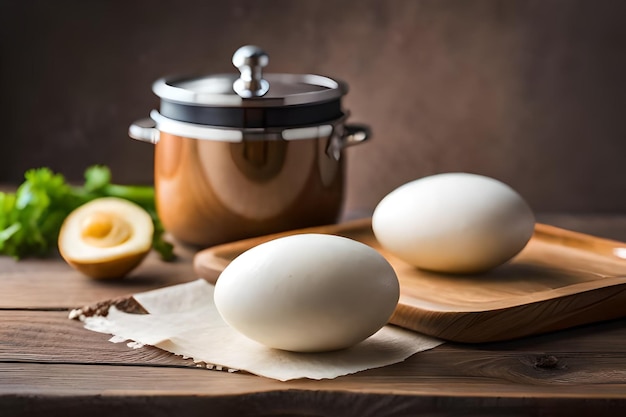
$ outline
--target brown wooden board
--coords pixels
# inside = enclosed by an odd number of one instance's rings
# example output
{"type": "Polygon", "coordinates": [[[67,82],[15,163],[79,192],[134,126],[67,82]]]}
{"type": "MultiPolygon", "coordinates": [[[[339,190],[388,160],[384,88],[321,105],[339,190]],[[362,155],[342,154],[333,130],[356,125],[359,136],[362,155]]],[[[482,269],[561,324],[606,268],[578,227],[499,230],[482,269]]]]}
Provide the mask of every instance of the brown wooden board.
{"type": "Polygon", "coordinates": [[[195,254],[194,267],[197,275],[215,284],[221,271],[237,256],[251,247],[278,237],[299,233],[328,233],[348,237],[372,246],[388,259],[396,271],[400,282],[401,292],[399,304],[390,321],[400,326],[451,341],[475,343],[507,340],[626,316],[626,243],[601,238],[538,223],[533,236],[523,251],[510,262],[487,273],[476,275],[448,275],[422,271],[397,258],[382,248],[374,237],[369,218],[341,224],[311,228],[249,239],[208,248],[195,254]]]}

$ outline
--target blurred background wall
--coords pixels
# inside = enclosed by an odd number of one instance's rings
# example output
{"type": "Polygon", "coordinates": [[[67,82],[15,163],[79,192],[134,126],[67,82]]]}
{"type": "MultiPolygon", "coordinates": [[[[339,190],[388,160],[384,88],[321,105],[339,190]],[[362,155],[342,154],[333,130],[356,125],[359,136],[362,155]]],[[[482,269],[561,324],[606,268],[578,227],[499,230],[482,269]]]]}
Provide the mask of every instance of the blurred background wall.
{"type": "Polygon", "coordinates": [[[619,0],[338,0],[334,1],[244,0],[113,1],[97,0],[0,0],[0,121],[4,133],[0,141],[0,183],[20,182],[25,169],[46,165],[74,180],[81,180],[83,170],[93,162],[110,165],[116,182],[152,182],[153,146],[128,139],[127,126],[159,105],[150,84],[165,74],[232,72],[231,55],[239,46],[250,43],[261,45],[271,56],[269,71],[317,73],[345,79],[351,88],[344,105],[352,112],[351,121],[371,124],[375,135],[370,143],[348,150],[348,186],[345,210],[369,211],[388,191],[409,180],[439,172],[466,171],[493,176],[514,186],[537,211],[626,212],[626,2],[619,0]]]}

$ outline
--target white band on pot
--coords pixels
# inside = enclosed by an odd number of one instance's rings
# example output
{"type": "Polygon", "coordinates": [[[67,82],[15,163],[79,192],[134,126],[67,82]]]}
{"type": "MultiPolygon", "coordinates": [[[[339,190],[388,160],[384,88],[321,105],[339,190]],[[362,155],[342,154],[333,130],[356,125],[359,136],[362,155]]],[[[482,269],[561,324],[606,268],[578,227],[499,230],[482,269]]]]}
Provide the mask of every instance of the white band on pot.
{"type": "Polygon", "coordinates": [[[278,129],[275,131],[269,131],[266,129],[240,129],[216,127],[196,124],[174,120],[163,116],[156,110],[152,110],[150,116],[156,123],[156,127],[159,131],[186,138],[205,140],[214,140],[228,142],[242,142],[245,140],[301,140],[328,137],[331,133],[335,125],[344,121],[346,117],[320,125],[294,128],[278,129]]]}

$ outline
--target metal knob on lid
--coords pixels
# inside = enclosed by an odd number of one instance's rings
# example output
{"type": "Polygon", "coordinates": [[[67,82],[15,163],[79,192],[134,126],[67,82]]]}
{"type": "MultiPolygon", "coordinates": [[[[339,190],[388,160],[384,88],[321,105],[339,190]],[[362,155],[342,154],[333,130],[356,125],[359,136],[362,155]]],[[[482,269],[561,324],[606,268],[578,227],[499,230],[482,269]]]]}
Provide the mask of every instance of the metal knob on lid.
{"type": "Polygon", "coordinates": [[[247,45],[238,49],[234,54],[232,58],[233,65],[239,69],[241,76],[233,84],[233,89],[241,98],[251,98],[264,96],[269,91],[269,85],[268,81],[262,78],[262,68],[268,65],[269,61],[269,56],[261,48],[251,45],[247,45]]]}

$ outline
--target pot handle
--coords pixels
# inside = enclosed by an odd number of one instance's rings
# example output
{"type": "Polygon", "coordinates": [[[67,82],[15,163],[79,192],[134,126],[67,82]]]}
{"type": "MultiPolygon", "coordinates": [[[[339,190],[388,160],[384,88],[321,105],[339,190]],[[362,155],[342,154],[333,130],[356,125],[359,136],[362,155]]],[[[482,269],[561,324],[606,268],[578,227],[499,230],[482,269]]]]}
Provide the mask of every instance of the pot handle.
{"type": "Polygon", "coordinates": [[[342,143],[344,148],[355,145],[359,144],[368,140],[371,136],[371,130],[369,126],[360,124],[348,124],[344,126],[344,131],[342,137],[342,143]]]}
{"type": "Polygon", "coordinates": [[[158,143],[159,139],[159,131],[156,127],[156,122],[149,118],[145,118],[136,121],[130,125],[128,132],[129,136],[134,139],[154,144],[158,143]]]}
{"type": "Polygon", "coordinates": [[[339,134],[333,134],[330,141],[327,151],[328,156],[337,161],[341,158],[341,153],[345,148],[363,143],[371,138],[371,130],[369,126],[360,124],[345,124],[339,134]]]}

